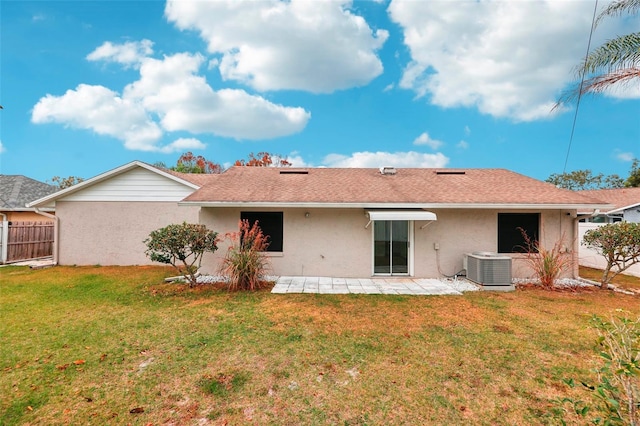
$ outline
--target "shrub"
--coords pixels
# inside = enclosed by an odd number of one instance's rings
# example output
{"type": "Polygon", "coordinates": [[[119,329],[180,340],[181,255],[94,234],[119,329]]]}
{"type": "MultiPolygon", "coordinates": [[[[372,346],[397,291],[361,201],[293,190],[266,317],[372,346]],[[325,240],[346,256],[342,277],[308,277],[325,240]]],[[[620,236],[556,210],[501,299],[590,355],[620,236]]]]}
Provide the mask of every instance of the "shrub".
{"type": "MultiPolygon", "coordinates": [[[[595,315],[591,318],[593,326],[598,332],[598,344],[600,348],[601,366],[595,370],[598,378],[598,383],[591,385],[581,381],[583,389],[587,390],[593,397],[593,402],[578,401],[568,398],[562,399],[561,404],[571,403],[576,414],[585,418],[592,412],[590,421],[595,424],[614,425],[640,425],[640,317],[634,321],[625,317],[612,317],[610,323],[595,315]]],[[[575,387],[573,379],[564,381],[571,387],[575,387]]]]}
{"type": "Polygon", "coordinates": [[[609,224],[587,231],[583,238],[583,244],[594,249],[604,256],[607,262],[601,281],[602,288],[606,289],[610,281],[617,275],[632,266],[633,264],[640,263],[640,223],[617,222],[617,223],[609,224]]]}
{"type": "Polygon", "coordinates": [[[525,242],[524,250],[526,255],[526,262],[533,271],[543,287],[548,289],[553,288],[555,282],[562,272],[572,266],[573,262],[571,255],[565,251],[565,235],[563,234],[559,240],[555,242],[551,249],[547,248],[538,241],[532,241],[525,231],[520,228],[522,234],[525,242]]]}
{"type": "Polygon", "coordinates": [[[221,273],[229,279],[229,290],[248,290],[252,291],[257,290],[263,287],[265,283],[264,278],[269,267],[268,259],[264,253],[269,244],[269,237],[264,235],[256,220],[250,228],[248,220],[241,220],[239,224],[239,232],[226,235],[233,241],[222,263],[221,273]]]}
{"type": "Polygon", "coordinates": [[[217,244],[217,233],[207,229],[205,225],[184,223],[174,224],[153,231],[144,242],[147,246],[146,255],[153,261],[172,265],[177,271],[188,279],[190,288],[197,284],[197,271],[200,266],[202,257],[205,252],[214,252],[218,249],[217,244]]]}

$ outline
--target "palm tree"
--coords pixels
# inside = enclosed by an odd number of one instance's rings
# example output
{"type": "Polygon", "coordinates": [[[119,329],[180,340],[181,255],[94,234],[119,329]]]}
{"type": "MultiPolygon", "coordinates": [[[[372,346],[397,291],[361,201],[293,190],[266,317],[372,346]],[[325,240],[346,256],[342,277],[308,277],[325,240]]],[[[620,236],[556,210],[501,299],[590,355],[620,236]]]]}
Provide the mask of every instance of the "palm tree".
{"type": "MultiPolygon", "coordinates": [[[[578,86],[564,93],[556,106],[579,97],[587,93],[601,93],[615,84],[622,83],[628,83],[636,79],[640,79],[640,31],[630,34],[622,35],[606,42],[588,54],[584,61],[579,65],[577,71],[579,76],[593,76],[586,79],[578,86]]],[[[595,22],[594,27],[603,19],[607,17],[620,15],[625,13],[636,14],[640,9],[640,0],[618,0],[613,2],[601,12],[595,22]]]]}

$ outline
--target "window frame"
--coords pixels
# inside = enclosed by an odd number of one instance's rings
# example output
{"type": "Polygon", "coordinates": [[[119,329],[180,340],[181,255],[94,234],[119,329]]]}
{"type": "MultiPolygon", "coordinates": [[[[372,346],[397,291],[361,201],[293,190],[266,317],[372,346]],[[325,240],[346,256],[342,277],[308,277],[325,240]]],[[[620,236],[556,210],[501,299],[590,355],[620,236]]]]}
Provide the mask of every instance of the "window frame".
{"type": "Polygon", "coordinates": [[[264,234],[269,236],[269,245],[263,253],[274,254],[283,253],[284,249],[284,213],[281,211],[240,211],[240,220],[248,219],[250,228],[257,221],[264,234]],[[273,231],[275,227],[279,232],[278,238],[273,237],[273,231]],[[264,220],[264,216],[271,216],[270,220],[264,220]],[[279,216],[279,225],[274,224],[279,216]],[[263,228],[262,224],[264,223],[268,224],[263,228]],[[258,216],[262,216],[263,218],[258,218],[258,216]]]}
{"type": "MultiPolygon", "coordinates": [[[[497,252],[507,254],[517,254],[526,253],[527,246],[519,229],[520,228],[526,232],[532,243],[538,241],[540,237],[541,222],[542,216],[540,212],[500,212],[497,216],[497,252]],[[507,246],[512,247],[508,250],[505,250],[507,246]]],[[[530,247],[534,250],[536,248],[530,247]]]]}

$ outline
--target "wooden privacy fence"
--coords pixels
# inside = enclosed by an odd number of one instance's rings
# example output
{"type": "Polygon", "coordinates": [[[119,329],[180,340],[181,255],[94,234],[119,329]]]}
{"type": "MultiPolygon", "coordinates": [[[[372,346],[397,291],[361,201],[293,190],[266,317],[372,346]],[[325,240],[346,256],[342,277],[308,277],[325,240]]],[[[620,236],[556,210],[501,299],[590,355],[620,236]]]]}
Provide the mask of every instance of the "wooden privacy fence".
{"type": "Polygon", "coordinates": [[[50,221],[46,222],[17,222],[11,221],[8,226],[7,251],[7,262],[14,262],[45,257],[52,256],[53,252],[54,234],[54,222],[50,221]]]}

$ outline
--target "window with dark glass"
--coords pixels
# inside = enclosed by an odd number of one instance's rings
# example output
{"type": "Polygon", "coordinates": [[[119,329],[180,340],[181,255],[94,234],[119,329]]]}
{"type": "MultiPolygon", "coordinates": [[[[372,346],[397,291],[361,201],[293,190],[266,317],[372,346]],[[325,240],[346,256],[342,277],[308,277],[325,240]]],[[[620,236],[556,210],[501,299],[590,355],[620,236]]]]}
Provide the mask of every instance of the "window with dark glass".
{"type": "Polygon", "coordinates": [[[241,220],[248,220],[250,227],[257,221],[264,235],[269,236],[269,245],[266,251],[269,252],[283,252],[283,212],[241,212],[241,220]]]}
{"type": "Polygon", "coordinates": [[[539,241],[539,233],[540,213],[498,213],[498,253],[522,253],[527,251],[527,245],[523,233],[524,231],[531,242],[539,241]]]}

